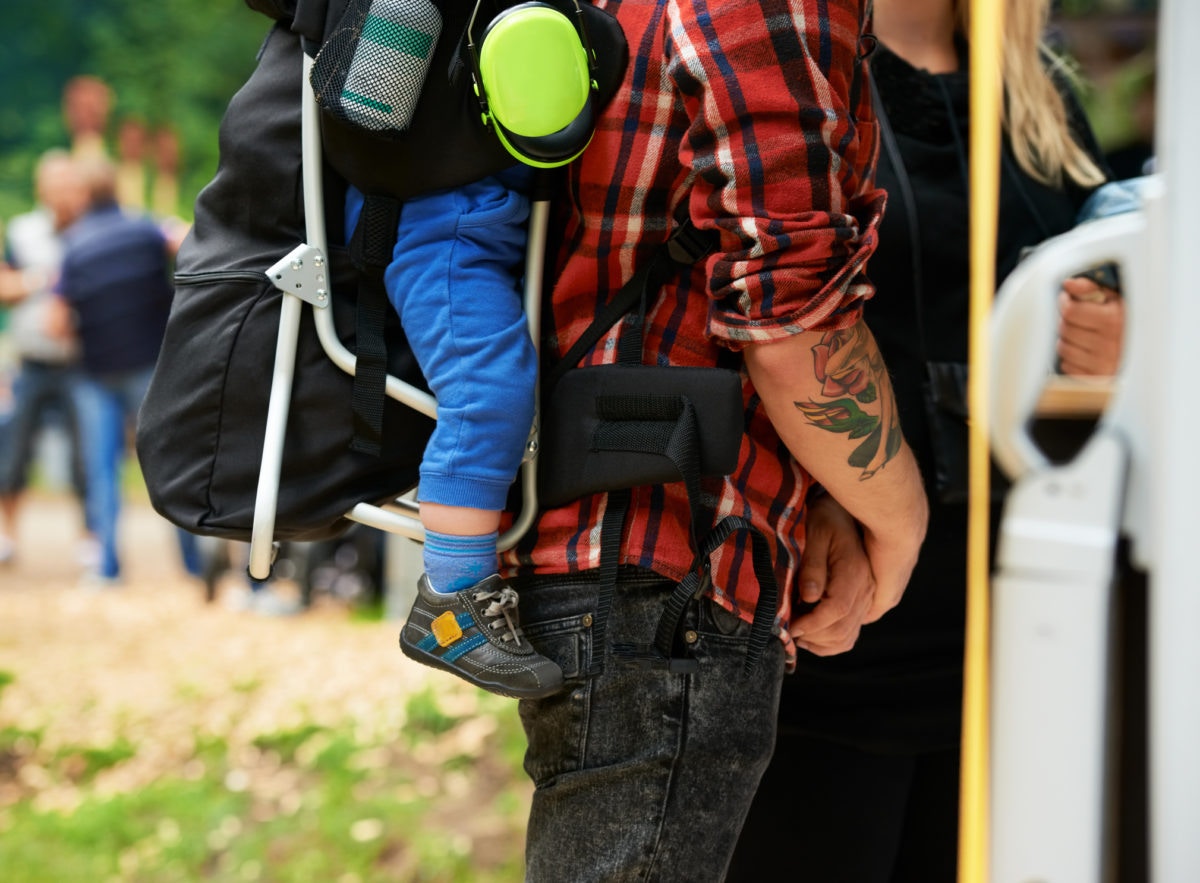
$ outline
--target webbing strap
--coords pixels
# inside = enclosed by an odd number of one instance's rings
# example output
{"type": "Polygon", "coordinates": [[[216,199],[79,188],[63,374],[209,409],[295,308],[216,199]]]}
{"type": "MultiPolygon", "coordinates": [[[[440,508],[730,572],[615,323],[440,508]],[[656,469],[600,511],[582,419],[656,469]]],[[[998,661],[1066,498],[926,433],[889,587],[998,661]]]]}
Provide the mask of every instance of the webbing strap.
{"type": "Polygon", "coordinates": [[[599,591],[592,633],[593,655],[589,673],[597,674],[602,670],[606,648],[607,624],[613,601],[618,574],[621,542],[625,521],[631,498],[631,492],[628,488],[609,492],[604,515],[601,521],[601,542],[599,576],[599,591]]]}
{"type": "Polygon", "coordinates": [[[698,598],[707,584],[707,574],[712,554],[735,532],[744,531],[749,533],[752,545],[752,561],[759,588],[759,595],[752,622],[748,645],[745,671],[748,675],[754,670],[773,634],[775,613],[778,605],[778,587],[768,545],[762,533],[747,520],[739,516],[726,516],[719,521],[707,535],[697,555],[697,566],[676,588],[667,601],[656,632],[655,649],[661,656],[669,657],[673,654],[679,626],[686,607],[694,598],[698,598]]]}
{"type": "Polygon", "coordinates": [[[351,401],[354,425],[354,434],[350,449],[377,456],[381,453],[383,412],[386,397],[387,353],[384,330],[389,306],[384,280],[384,273],[393,256],[401,205],[401,201],[388,197],[370,195],[365,197],[361,214],[350,242],[350,258],[363,277],[359,288],[356,309],[355,354],[356,359],[351,401]]]}
{"type": "MultiPolygon", "coordinates": [[[[693,543],[699,514],[699,457],[695,410],[684,396],[604,396],[597,399],[597,412],[602,421],[595,432],[592,443],[596,450],[641,452],[667,456],[685,479],[692,517],[690,527],[693,543]]],[[[599,594],[593,628],[593,673],[601,669],[606,647],[607,624],[617,582],[620,550],[626,515],[631,501],[631,489],[609,491],[605,513],[601,521],[601,544],[599,576],[599,594]]],[[[621,654],[620,648],[614,647],[614,653],[621,654]]]]}
{"type": "MultiPolygon", "coordinates": [[[[697,533],[705,513],[701,503],[699,433],[694,405],[684,396],[636,395],[628,396],[604,396],[597,398],[597,412],[602,421],[593,436],[594,449],[658,454],[670,460],[686,486],[690,512],[689,530],[696,557],[691,572],[679,583],[665,605],[656,632],[653,653],[669,665],[674,655],[676,638],[684,609],[706,588],[712,555],[734,532],[748,532],[751,538],[753,567],[759,584],[759,595],[751,627],[745,669],[748,674],[754,670],[772,634],[778,601],[778,588],[766,538],[745,517],[725,516],[699,539],[697,533]]],[[[609,505],[601,524],[601,586],[594,633],[597,648],[603,648],[608,614],[615,588],[621,536],[630,498],[630,491],[609,492],[609,505]],[[621,494],[615,510],[613,496],[621,494]]],[[[640,648],[613,648],[618,655],[639,656],[640,648]]]]}
{"type": "MultiPolygon", "coordinates": [[[[613,297],[558,362],[545,373],[543,379],[544,398],[566,371],[576,367],[586,352],[593,348],[602,336],[628,313],[640,301],[645,305],[649,291],[661,286],[671,274],[683,266],[689,266],[712,250],[716,243],[713,234],[697,230],[690,219],[686,219],[676,229],[672,236],[656,250],[652,258],[637,271],[613,297]]],[[[637,340],[639,362],[641,338],[639,333],[637,340]]]]}

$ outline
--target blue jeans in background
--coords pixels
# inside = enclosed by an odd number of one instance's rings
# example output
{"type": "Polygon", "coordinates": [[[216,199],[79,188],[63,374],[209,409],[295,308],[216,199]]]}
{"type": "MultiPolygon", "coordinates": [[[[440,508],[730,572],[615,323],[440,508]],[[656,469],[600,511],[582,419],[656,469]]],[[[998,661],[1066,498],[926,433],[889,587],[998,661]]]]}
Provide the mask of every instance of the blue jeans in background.
{"type": "Polygon", "coordinates": [[[101,550],[101,557],[97,575],[105,579],[116,580],[120,575],[117,541],[117,529],[121,498],[121,473],[126,454],[126,434],[134,424],[138,409],[145,395],[153,371],[152,367],[103,377],[81,376],[75,388],[75,400],[83,451],[87,492],[85,502],[89,527],[94,531],[101,550]]]}
{"type": "MultiPolygon", "coordinates": [[[[603,671],[586,675],[599,648],[591,646],[598,586],[588,575],[518,579],[522,627],[533,645],[564,668],[565,691],[543,700],[522,700],[519,707],[528,740],[525,768],[536,786],[527,832],[526,879],[532,883],[650,881],[721,882],[759,781],[772,755],[784,662],[781,642],[771,640],[753,673],[744,673],[749,626],[709,600],[695,601],[684,616],[698,670],[688,675],[628,666],[605,650],[603,671]]],[[[664,603],[675,585],[645,570],[622,570],[607,627],[610,645],[651,645],[664,603]]]]}

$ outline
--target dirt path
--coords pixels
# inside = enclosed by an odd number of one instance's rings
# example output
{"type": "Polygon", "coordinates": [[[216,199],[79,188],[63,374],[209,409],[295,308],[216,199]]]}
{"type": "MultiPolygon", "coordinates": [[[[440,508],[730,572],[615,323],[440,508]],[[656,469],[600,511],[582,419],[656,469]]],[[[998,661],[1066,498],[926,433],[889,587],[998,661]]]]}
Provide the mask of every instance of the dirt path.
{"type": "Polygon", "coordinates": [[[331,601],[297,616],[270,618],[203,602],[201,583],[183,574],[173,529],[145,504],[130,505],[123,516],[123,550],[127,579],[120,589],[90,590],[81,586],[75,552],[76,508],[68,498],[47,497],[30,500],[23,514],[17,562],[0,568],[0,678],[12,680],[0,693],[0,726],[43,732],[42,746],[106,744],[119,732],[141,744],[137,763],[121,765],[122,780],[108,785],[123,790],[153,779],[189,755],[198,736],[218,734],[233,746],[250,743],[257,734],[283,731],[307,723],[332,726],[351,720],[365,737],[394,732],[402,725],[406,698],[434,679],[445,701],[472,703],[475,692],[454,679],[410,663],[397,650],[395,622],[362,622],[331,601]]]}

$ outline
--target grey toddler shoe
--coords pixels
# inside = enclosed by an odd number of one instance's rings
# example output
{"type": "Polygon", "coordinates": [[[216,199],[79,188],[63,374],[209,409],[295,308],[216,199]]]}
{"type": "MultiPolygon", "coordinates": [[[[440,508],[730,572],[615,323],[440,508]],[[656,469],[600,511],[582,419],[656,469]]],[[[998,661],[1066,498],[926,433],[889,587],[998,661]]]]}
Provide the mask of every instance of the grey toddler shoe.
{"type": "Polygon", "coordinates": [[[515,698],[541,698],[559,691],[563,680],[562,672],[554,662],[538,653],[522,636],[517,614],[518,594],[498,575],[493,575],[470,587],[453,594],[435,592],[424,573],[417,583],[417,598],[399,637],[402,652],[414,661],[450,672],[487,691],[515,698]]]}

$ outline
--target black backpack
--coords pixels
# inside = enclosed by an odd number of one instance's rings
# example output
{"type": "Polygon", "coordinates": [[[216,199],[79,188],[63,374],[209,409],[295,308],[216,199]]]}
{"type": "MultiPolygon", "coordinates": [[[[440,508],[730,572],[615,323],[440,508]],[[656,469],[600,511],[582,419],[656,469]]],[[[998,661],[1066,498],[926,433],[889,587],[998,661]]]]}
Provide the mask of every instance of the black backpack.
{"type": "MultiPolygon", "coordinates": [[[[232,99],[220,129],[220,162],[216,175],[196,199],[195,224],[177,255],[175,296],[157,366],[138,420],[137,452],[153,506],[170,521],[194,533],[243,540],[250,538],[283,295],[264,272],[305,239],[301,168],[301,38],[281,24],[271,29],[252,77],[232,99]]],[[[316,336],[310,310],[303,311],[277,505],[276,539],[318,539],[334,536],[350,525],[341,518],[355,502],[385,500],[413,485],[432,421],[392,401],[384,405],[381,456],[350,449],[356,426],[348,413],[342,420],[330,413],[351,402],[354,379],[329,361],[316,336]]],[[[335,325],[349,348],[354,349],[357,297],[363,278],[344,247],[330,246],[328,255],[335,325]]],[[[405,344],[397,319],[387,316],[388,368],[393,375],[421,385],[421,374],[405,344]]],[[[339,229],[346,182],[331,171],[324,177],[330,231],[339,229]]]]}

